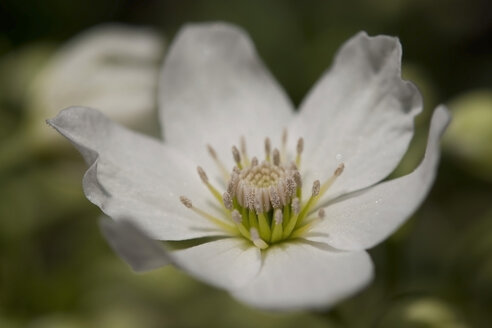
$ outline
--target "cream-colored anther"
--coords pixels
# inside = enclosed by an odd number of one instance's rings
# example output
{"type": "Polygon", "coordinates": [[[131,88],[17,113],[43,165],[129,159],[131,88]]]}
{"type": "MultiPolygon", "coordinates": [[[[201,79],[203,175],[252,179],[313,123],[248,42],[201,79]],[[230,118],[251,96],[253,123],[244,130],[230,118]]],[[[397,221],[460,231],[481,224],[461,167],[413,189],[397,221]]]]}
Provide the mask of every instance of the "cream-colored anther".
{"type": "Polygon", "coordinates": [[[182,204],[186,207],[191,209],[193,206],[191,200],[184,196],[180,196],[180,200],[182,204]]]}
{"type": "Polygon", "coordinates": [[[338,177],[339,176],[343,173],[344,169],[344,163],[341,163],[341,165],[340,163],[334,173],[334,175],[338,177]]]}
{"type": "Polygon", "coordinates": [[[198,166],[197,169],[197,171],[202,181],[206,184],[208,183],[208,177],[205,172],[201,166],[198,166]]]}
{"type": "Polygon", "coordinates": [[[312,197],[316,197],[319,194],[321,185],[320,186],[320,182],[319,180],[315,180],[312,187],[312,197]]]}
{"type": "Polygon", "coordinates": [[[297,144],[296,148],[297,154],[297,155],[301,155],[303,151],[304,147],[304,140],[303,138],[299,138],[297,144]]]}
{"type": "Polygon", "coordinates": [[[275,166],[279,166],[280,164],[280,153],[278,149],[276,147],[273,151],[273,163],[275,166]]]}
{"type": "Polygon", "coordinates": [[[232,219],[235,223],[240,224],[242,223],[242,217],[238,210],[237,211],[236,209],[232,211],[231,214],[232,219]]]}
{"type": "Polygon", "coordinates": [[[257,157],[253,157],[251,161],[251,167],[253,167],[258,166],[259,162],[258,163],[258,159],[257,157]]]}
{"type": "Polygon", "coordinates": [[[283,215],[281,210],[280,209],[276,209],[278,210],[275,210],[274,216],[274,220],[276,224],[281,224],[283,221],[283,215]]]}
{"type": "Polygon", "coordinates": [[[265,241],[260,238],[258,231],[255,227],[251,227],[253,228],[250,228],[250,233],[251,239],[255,246],[261,249],[265,249],[269,246],[268,245],[265,241]]]}
{"type": "Polygon", "coordinates": [[[233,146],[232,148],[232,152],[234,160],[238,166],[240,169],[241,167],[241,157],[239,151],[236,146],[233,146]]]}
{"type": "Polygon", "coordinates": [[[286,179],[286,181],[287,193],[290,198],[294,197],[296,194],[296,183],[293,177],[290,177],[286,179]]]}
{"type": "Polygon", "coordinates": [[[247,154],[247,150],[245,137],[243,136],[241,136],[240,139],[240,149],[243,156],[246,156],[247,154]]]}
{"type": "Polygon", "coordinates": [[[224,192],[223,197],[223,203],[225,208],[229,210],[232,210],[233,208],[233,203],[231,195],[227,192],[224,192]]]}
{"type": "Polygon", "coordinates": [[[293,199],[291,204],[292,212],[297,215],[299,214],[301,209],[300,207],[300,203],[299,198],[297,198],[297,197],[293,199]]]}
{"type": "Polygon", "coordinates": [[[271,143],[269,138],[266,138],[265,141],[265,146],[264,144],[265,149],[265,153],[266,159],[268,162],[270,159],[271,147],[271,143]]]}
{"type": "Polygon", "coordinates": [[[272,207],[276,209],[281,207],[281,202],[279,194],[277,188],[276,188],[273,186],[272,185],[269,189],[270,202],[271,202],[272,207]]]}
{"type": "Polygon", "coordinates": [[[293,175],[293,178],[296,184],[297,188],[303,187],[302,186],[302,178],[299,172],[299,171],[296,170],[293,175]]]}

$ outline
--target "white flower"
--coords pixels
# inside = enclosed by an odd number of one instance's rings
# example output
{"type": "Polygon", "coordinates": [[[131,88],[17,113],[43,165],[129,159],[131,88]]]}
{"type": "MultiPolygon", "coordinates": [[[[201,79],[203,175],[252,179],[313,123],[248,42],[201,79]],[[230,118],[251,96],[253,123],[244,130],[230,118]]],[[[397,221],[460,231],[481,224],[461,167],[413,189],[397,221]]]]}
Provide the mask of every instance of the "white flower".
{"type": "Polygon", "coordinates": [[[158,77],[158,68],[162,59],[163,51],[163,39],[152,29],[116,24],[105,24],[88,29],[71,39],[59,48],[35,79],[29,94],[29,106],[36,117],[36,127],[40,117],[52,116],[56,114],[58,110],[75,104],[90,107],[101,108],[105,114],[116,121],[136,127],[140,127],[155,116],[156,102],[156,92],[158,77]]]}
{"type": "Polygon", "coordinates": [[[260,61],[249,38],[239,28],[225,24],[189,25],[178,34],[165,61],[160,88],[160,111],[165,143],[130,131],[110,121],[95,110],[78,107],[68,108],[48,122],[78,148],[90,166],[82,182],[87,197],[115,220],[103,223],[105,234],[116,250],[137,270],[146,270],[170,262],[200,279],[228,291],[239,300],[261,308],[284,309],[328,306],[354,293],[369,282],[373,274],[372,262],[365,250],[384,240],[410,216],[423,200],[433,182],[439,155],[439,139],[450,119],[444,106],[436,108],[432,119],[425,158],[413,173],[397,179],[378,183],[392,172],[404,154],[413,133],[413,117],[422,110],[421,96],[414,86],[400,78],[401,47],[397,39],[385,36],[371,37],[361,32],[345,43],[335,58],[334,67],[321,78],[295,113],[287,97],[260,61]],[[145,236],[158,240],[169,241],[194,240],[175,249],[165,242],[165,250],[145,236]]]}

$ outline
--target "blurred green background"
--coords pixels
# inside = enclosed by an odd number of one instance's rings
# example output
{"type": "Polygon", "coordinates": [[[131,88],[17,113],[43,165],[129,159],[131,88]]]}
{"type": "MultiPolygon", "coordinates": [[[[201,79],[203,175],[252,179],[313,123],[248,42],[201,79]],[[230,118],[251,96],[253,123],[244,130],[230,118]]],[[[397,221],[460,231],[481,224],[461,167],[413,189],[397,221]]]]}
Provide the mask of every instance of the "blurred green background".
{"type": "MultiPolygon", "coordinates": [[[[491,327],[492,311],[492,6],[489,0],[426,1],[422,0],[326,1],[213,1],[101,0],[96,2],[47,0],[2,0],[0,7],[0,327],[299,327],[491,327]],[[171,267],[142,275],[135,274],[111,252],[98,230],[99,210],[84,198],[80,184],[86,166],[77,152],[45,125],[44,121],[63,108],[49,108],[59,100],[47,99],[43,87],[48,86],[62,95],[72,94],[81,105],[90,94],[77,94],[100,82],[78,78],[75,90],[65,90],[66,84],[56,84],[48,73],[55,70],[68,40],[90,27],[109,21],[154,28],[149,53],[116,63],[117,69],[130,65],[145,67],[145,91],[136,83],[110,90],[98,85],[99,92],[118,99],[118,92],[135,94],[135,106],[114,114],[114,119],[150,134],[157,134],[155,121],[155,78],[167,45],[181,25],[187,22],[222,20],[239,24],[250,33],[264,61],[297,104],[331,62],[334,52],[342,42],[360,30],[373,34],[398,35],[403,45],[403,75],[418,85],[425,99],[425,111],[417,119],[417,133],[409,151],[394,176],[410,172],[418,163],[422,155],[430,113],[439,102],[447,103],[452,110],[454,119],[443,140],[443,154],[438,177],[430,196],[416,214],[391,238],[370,251],[376,265],[376,278],[368,288],[327,312],[265,313],[239,304],[225,293],[200,283],[171,267]],[[136,125],[133,118],[140,115],[146,118],[136,125]]],[[[76,68],[68,76],[79,77],[76,68]]]]}

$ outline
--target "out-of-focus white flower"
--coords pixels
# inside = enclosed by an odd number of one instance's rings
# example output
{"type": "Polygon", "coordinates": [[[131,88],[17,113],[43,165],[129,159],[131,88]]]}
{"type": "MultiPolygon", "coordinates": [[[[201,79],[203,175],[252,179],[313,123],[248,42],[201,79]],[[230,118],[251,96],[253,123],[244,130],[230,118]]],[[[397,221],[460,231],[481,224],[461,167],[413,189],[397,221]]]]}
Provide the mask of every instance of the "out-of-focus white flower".
{"type": "Polygon", "coordinates": [[[392,172],[402,157],[413,134],[413,117],[421,111],[422,101],[417,88],[400,78],[401,47],[397,39],[385,36],[370,37],[361,32],[346,42],[336,56],[334,65],[319,81],[296,112],[287,97],[260,61],[249,38],[237,27],[218,23],[188,26],[178,34],[165,61],[160,88],[160,111],[165,143],[130,131],[112,122],[97,111],[81,107],[71,107],[48,122],[76,146],[90,166],[82,182],[87,197],[115,220],[103,221],[103,231],[114,248],[135,270],[145,270],[171,262],[199,279],[229,291],[237,299],[261,308],[285,309],[329,306],[359,290],[369,282],[373,274],[372,262],[365,250],[384,240],[410,216],[424,199],[433,182],[439,157],[439,139],[449,120],[448,111],[442,106],[435,110],[431,124],[425,157],[415,172],[397,179],[379,182],[392,172]],[[166,242],[164,247],[145,236],[166,242]]]}
{"type": "Polygon", "coordinates": [[[143,129],[156,118],[158,72],[163,56],[163,39],[152,29],[114,24],[108,24],[95,27],[83,32],[66,43],[55,53],[36,78],[30,91],[28,107],[35,118],[54,116],[62,108],[76,105],[99,108],[112,119],[135,128],[143,129]]]}

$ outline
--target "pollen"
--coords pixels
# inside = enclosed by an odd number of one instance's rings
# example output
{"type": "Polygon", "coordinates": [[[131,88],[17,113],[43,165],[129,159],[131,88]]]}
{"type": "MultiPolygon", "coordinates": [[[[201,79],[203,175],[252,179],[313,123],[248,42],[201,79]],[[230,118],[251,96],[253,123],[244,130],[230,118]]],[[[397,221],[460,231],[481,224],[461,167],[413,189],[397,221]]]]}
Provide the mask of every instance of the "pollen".
{"type": "MultiPolygon", "coordinates": [[[[197,171],[201,181],[219,203],[223,213],[222,217],[216,217],[192,205],[191,200],[183,196],[179,197],[184,206],[217,225],[231,235],[239,236],[248,240],[256,247],[265,251],[269,245],[299,238],[310,231],[312,227],[325,218],[325,212],[323,208],[315,207],[318,201],[343,172],[345,167],[343,163],[339,164],[331,177],[322,183],[318,180],[314,181],[311,188],[311,195],[306,201],[302,200],[302,186],[303,178],[300,170],[301,158],[304,148],[304,139],[299,137],[294,152],[289,154],[287,150],[287,130],[283,130],[280,148],[273,148],[269,137],[264,140],[264,159],[260,161],[256,156],[248,159],[246,139],[242,135],[239,140],[239,147],[233,146],[232,153],[235,164],[230,173],[223,174],[225,190],[221,193],[212,184],[202,167],[198,166],[197,171]]],[[[220,172],[225,172],[225,166],[220,160],[215,150],[208,144],[208,151],[220,172]]]]}

